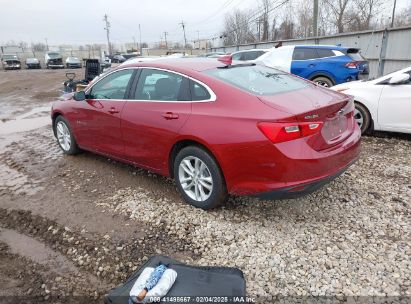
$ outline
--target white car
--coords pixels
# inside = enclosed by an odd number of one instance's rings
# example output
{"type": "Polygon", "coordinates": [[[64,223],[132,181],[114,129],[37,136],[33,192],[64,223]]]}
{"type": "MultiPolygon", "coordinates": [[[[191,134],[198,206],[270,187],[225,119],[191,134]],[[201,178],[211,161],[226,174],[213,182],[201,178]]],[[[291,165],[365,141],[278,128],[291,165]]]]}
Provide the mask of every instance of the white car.
{"type": "Polygon", "coordinates": [[[244,50],[236,52],[235,52],[231,54],[232,60],[243,61],[250,61],[255,60],[270,50],[266,49],[250,49],[248,50],[244,50]]]}
{"type": "Polygon", "coordinates": [[[71,57],[67,57],[66,61],[65,61],[67,69],[68,68],[81,68],[82,66],[81,60],[77,57],[75,57],[69,56],[71,57]]]}
{"type": "Polygon", "coordinates": [[[333,87],[331,89],[350,95],[354,96],[355,104],[355,118],[361,129],[362,133],[372,130],[390,131],[394,132],[411,133],[411,67],[409,67],[376,79],[367,81],[358,81],[341,84],[333,87]]]}

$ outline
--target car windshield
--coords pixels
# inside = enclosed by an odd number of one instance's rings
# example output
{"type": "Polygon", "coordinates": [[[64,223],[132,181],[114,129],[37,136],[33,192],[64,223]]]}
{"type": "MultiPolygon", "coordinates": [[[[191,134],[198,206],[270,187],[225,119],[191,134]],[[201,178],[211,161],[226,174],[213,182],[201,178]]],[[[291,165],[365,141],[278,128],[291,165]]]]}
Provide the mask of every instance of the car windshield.
{"type": "Polygon", "coordinates": [[[271,95],[306,88],[310,85],[305,81],[278,70],[258,65],[249,65],[245,66],[235,66],[227,68],[219,68],[206,71],[206,73],[225,82],[256,95],[271,95]]]}
{"type": "Polygon", "coordinates": [[[3,58],[3,60],[18,60],[18,57],[15,55],[4,55],[3,58]]]}
{"type": "Polygon", "coordinates": [[[52,59],[59,58],[62,56],[58,53],[48,53],[48,56],[52,59]]]}

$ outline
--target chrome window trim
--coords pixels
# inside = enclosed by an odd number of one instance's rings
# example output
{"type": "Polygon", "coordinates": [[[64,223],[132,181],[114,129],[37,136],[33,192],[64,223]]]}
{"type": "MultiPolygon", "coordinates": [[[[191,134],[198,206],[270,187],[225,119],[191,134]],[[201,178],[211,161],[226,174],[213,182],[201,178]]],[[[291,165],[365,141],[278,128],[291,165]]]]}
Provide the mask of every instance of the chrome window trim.
{"type": "MultiPolygon", "coordinates": [[[[197,100],[181,101],[173,100],[169,101],[155,100],[149,100],[127,99],[121,99],[121,100],[133,102],[144,102],[167,103],[194,103],[213,102],[217,99],[216,94],[212,91],[210,87],[201,81],[194,78],[190,76],[174,71],[168,69],[153,67],[146,66],[142,67],[127,67],[115,70],[108,73],[94,83],[93,83],[91,87],[87,89],[86,94],[87,95],[95,85],[108,76],[112,74],[123,70],[134,69],[138,70],[139,69],[150,69],[163,71],[176,74],[189,79],[203,86],[207,90],[210,95],[210,98],[205,100],[197,100]]],[[[116,100],[114,99],[97,99],[100,100],[116,100]]]]}

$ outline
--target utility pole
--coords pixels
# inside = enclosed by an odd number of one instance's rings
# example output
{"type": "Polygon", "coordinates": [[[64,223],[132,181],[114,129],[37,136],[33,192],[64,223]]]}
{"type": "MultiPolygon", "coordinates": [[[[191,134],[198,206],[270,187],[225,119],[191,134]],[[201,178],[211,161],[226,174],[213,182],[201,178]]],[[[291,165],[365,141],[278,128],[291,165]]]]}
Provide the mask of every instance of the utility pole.
{"type": "Polygon", "coordinates": [[[141,27],[139,23],[139,37],[140,51],[140,56],[142,56],[142,49],[141,34],[141,27]]]}
{"type": "Polygon", "coordinates": [[[47,52],[48,51],[49,51],[48,41],[46,37],[45,39],[47,52]]]}
{"type": "Polygon", "coordinates": [[[108,52],[110,56],[112,52],[111,47],[110,41],[109,38],[110,28],[111,26],[109,20],[108,22],[108,17],[106,13],[104,16],[103,22],[104,20],[105,24],[105,28],[104,28],[106,31],[108,47],[108,52]]]}
{"type": "Polygon", "coordinates": [[[133,36],[134,47],[137,51],[137,48],[135,36],[133,36]]]}
{"type": "Polygon", "coordinates": [[[198,48],[200,51],[200,41],[199,30],[197,30],[198,38],[198,48]]]}
{"type": "Polygon", "coordinates": [[[313,36],[316,37],[318,36],[318,18],[319,8],[318,10],[319,4],[319,0],[314,0],[313,11],[313,36]]]}
{"type": "Polygon", "coordinates": [[[167,38],[168,32],[165,31],[164,34],[165,39],[165,43],[166,49],[168,49],[167,38]]]}
{"type": "Polygon", "coordinates": [[[392,13],[391,24],[391,28],[395,27],[394,26],[395,15],[396,5],[397,0],[394,0],[393,10],[392,13]]]}
{"type": "Polygon", "coordinates": [[[182,27],[184,35],[184,51],[186,48],[187,43],[186,39],[185,26],[184,21],[183,20],[180,24],[182,27]]]}

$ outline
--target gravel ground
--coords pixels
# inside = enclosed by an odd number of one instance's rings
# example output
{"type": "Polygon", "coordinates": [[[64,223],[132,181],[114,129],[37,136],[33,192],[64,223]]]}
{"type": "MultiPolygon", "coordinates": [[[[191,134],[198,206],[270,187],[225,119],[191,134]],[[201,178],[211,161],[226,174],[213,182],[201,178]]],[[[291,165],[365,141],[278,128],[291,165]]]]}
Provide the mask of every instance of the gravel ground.
{"type": "Polygon", "coordinates": [[[194,253],[202,257],[195,262],[201,264],[235,266],[244,270],[249,294],[254,297],[287,296],[398,296],[402,295],[411,296],[411,222],[410,215],[411,179],[411,143],[407,140],[387,139],[367,137],[363,141],[363,151],[360,161],[339,178],[323,189],[309,196],[293,200],[271,201],[261,201],[244,197],[232,198],[226,207],[212,212],[206,212],[166,198],[154,200],[144,188],[119,190],[116,195],[97,205],[107,207],[116,212],[120,212],[137,221],[149,222],[153,227],[165,227],[167,233],[176,235],[182,240],[188,240],[194,253]]]}
{"type": "Polygon", "coordinates": [[[110,289],[121,283],[152,255],[161,254],[195,265],[222,265],[239,267],[244,271],[247,282],[247,293],[263,304],[282,297],[288,302],[291,296],[298,300],[303,296],[328,296],[320,299],[344,299],[349,296],[377,296],[404,297],[405,304],[411,297],[411,137],[395,134],[380,134],[363,138],[361,159],[344,174],[314,194],[293,200],[264,201],[246,197],[231,197],[224,207],[207,212],[185,204],[177,193],[172,180],[89,153],[84,153],[75,157],[65,156],[59,150],[50,130],[48,114],[44,109],[61,86],[65,71],[17,71],[0,80],[0,149],[0,286],[0,296],[31,296],[49,302],[58,297],[63,304],[84,295],[88,302],[97,301],[110,289]],[[56,271],[55,262],[61,263],[65,271],[56,271]],[[25,88],[20,87],[16,83],[25,83],[25,88]],[[52,81],[56,82],[54,86],[46,85],[52,81]],[[49,259],[38,258],[47,254],[49,259]]]}

